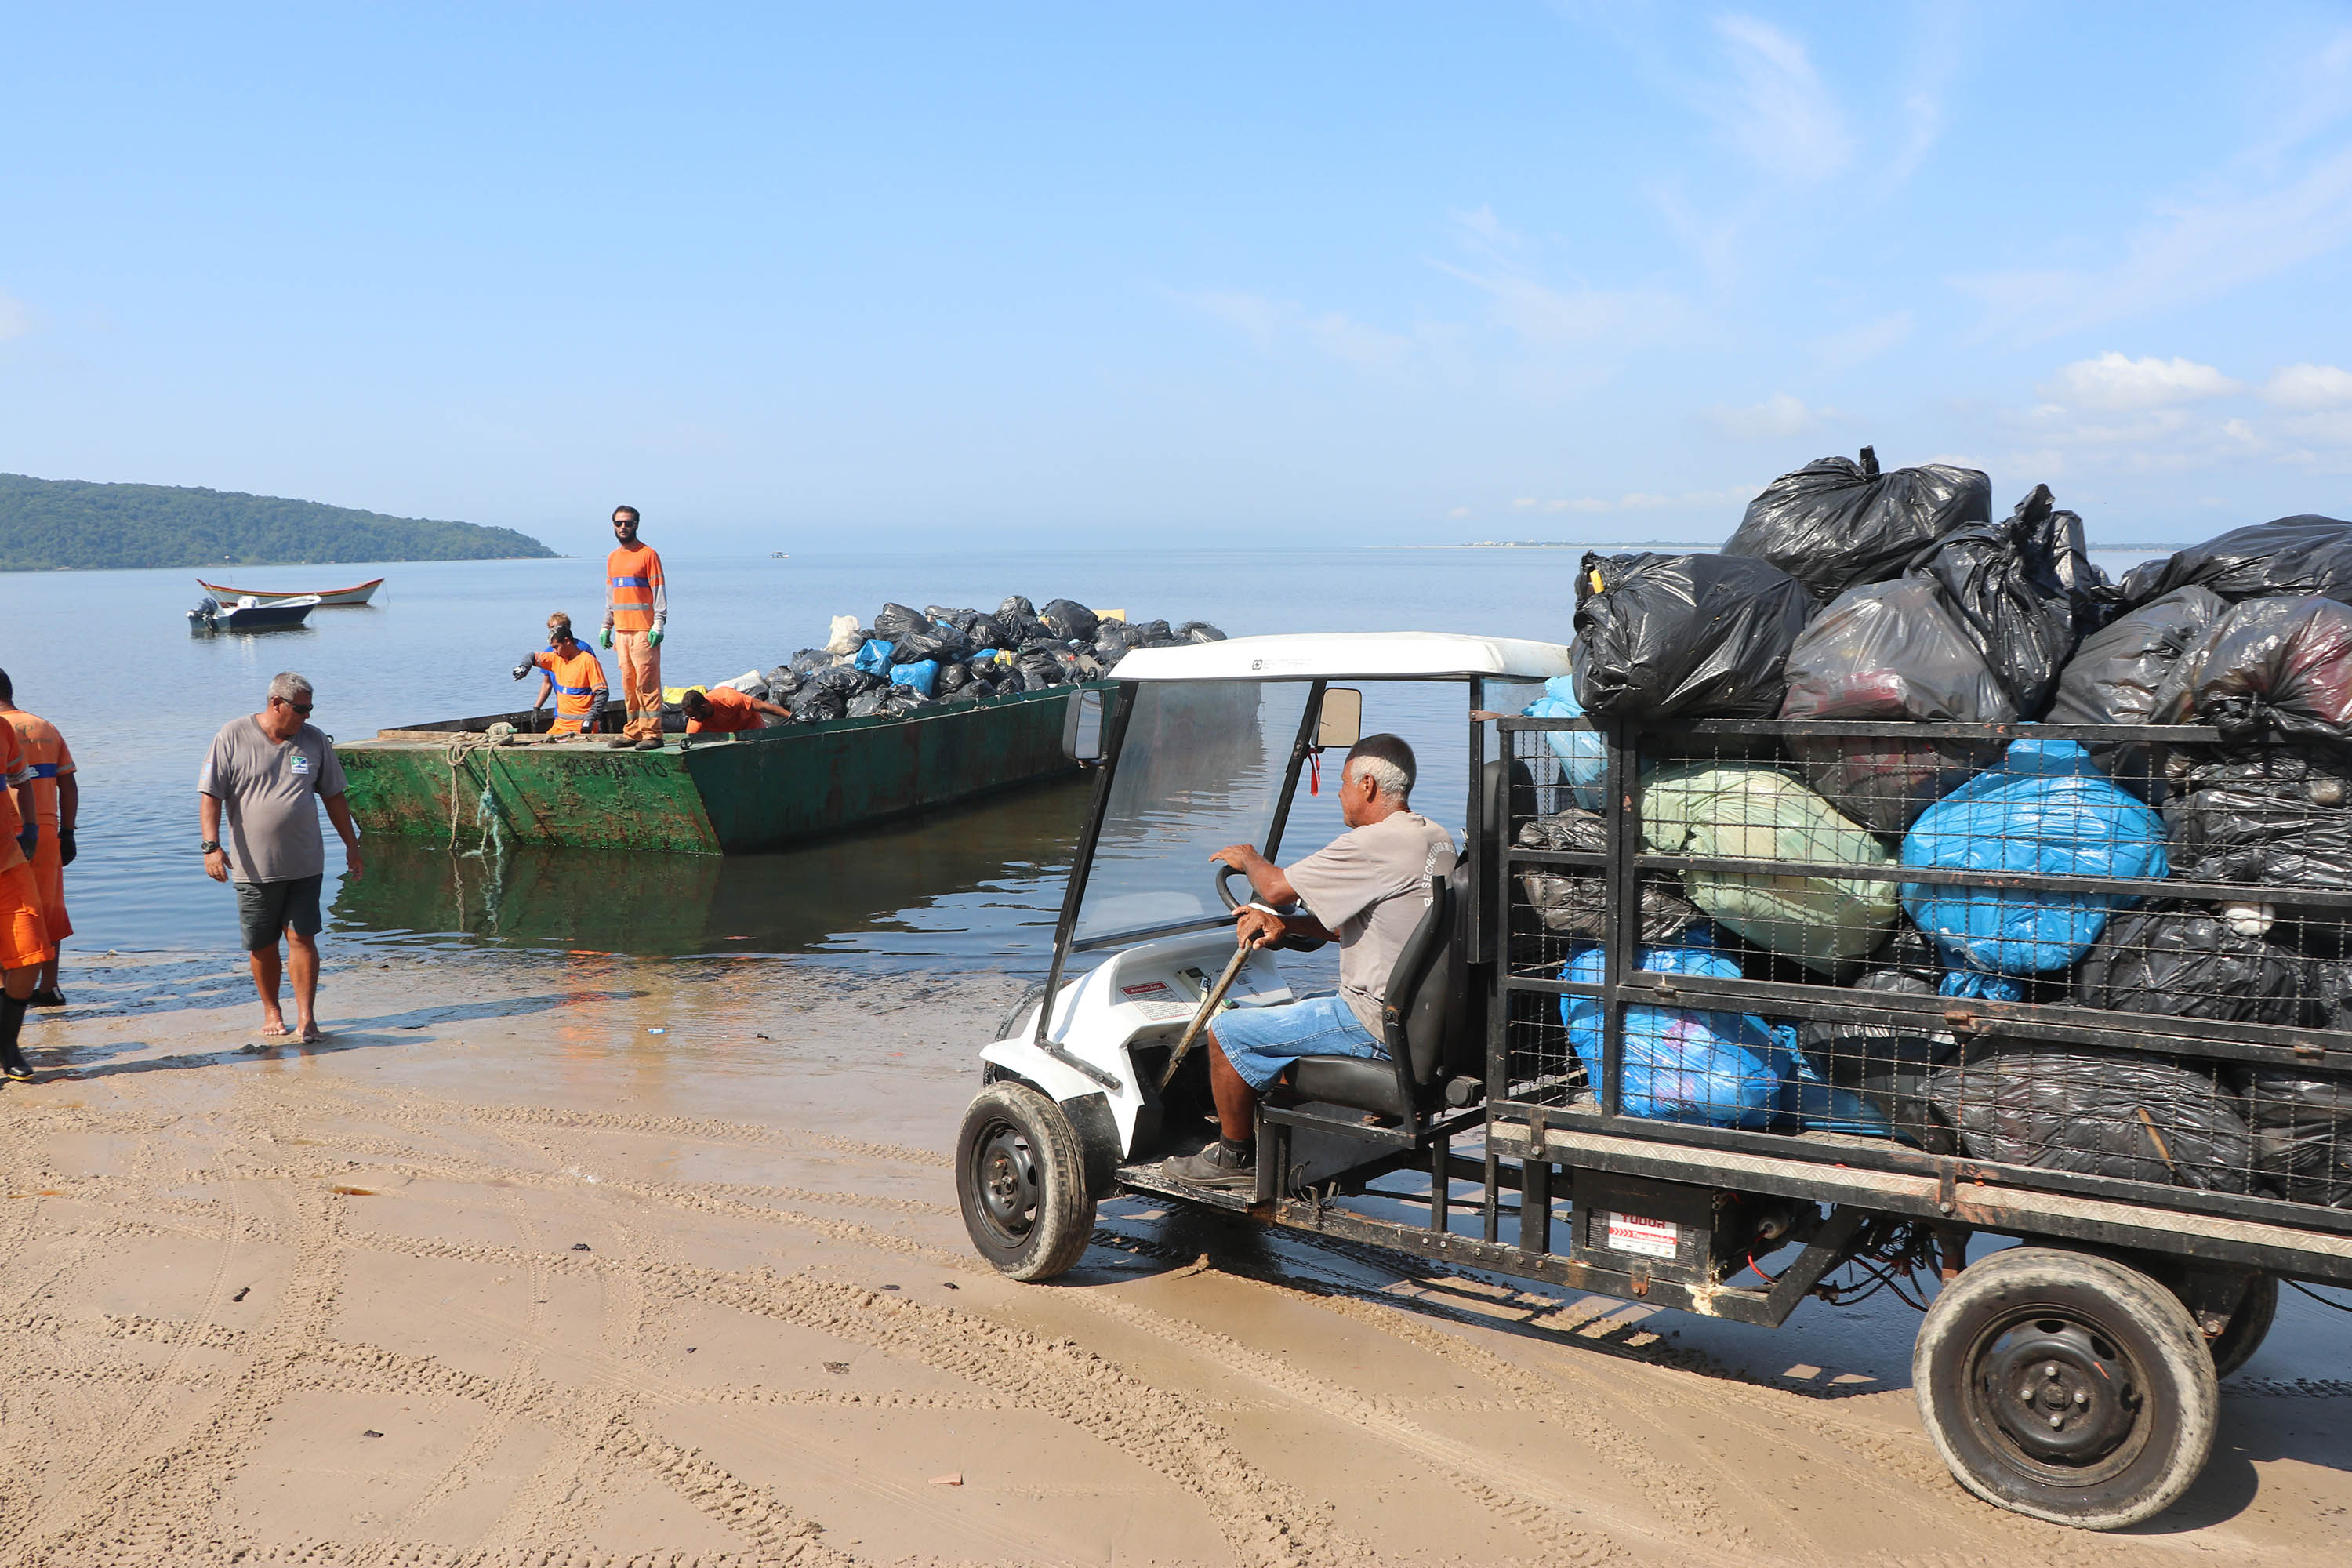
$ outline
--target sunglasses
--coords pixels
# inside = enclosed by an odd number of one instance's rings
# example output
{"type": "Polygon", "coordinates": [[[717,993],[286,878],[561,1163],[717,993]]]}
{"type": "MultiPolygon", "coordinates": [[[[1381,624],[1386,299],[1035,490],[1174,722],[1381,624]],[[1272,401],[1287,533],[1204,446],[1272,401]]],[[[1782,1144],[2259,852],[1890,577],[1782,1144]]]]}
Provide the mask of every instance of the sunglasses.
{"type": "Polygon", "coordinates": [[[313,704],[295,704],[280,699],[276,700],[299,714],[306,717],[313,711],[313,704]]]}

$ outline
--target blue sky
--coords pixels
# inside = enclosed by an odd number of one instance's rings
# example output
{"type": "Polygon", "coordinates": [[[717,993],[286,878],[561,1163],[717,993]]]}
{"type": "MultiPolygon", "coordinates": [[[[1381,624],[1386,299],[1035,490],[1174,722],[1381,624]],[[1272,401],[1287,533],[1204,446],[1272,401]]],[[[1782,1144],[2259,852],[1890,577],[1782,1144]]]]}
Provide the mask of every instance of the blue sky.
{"type": "Polygon", "coordinates": [[[0,470],[214,486],[520,527],[575,549],[618,499],[645,508],[648,535],[707,551],[1192,541],[1721,540],[1761,481],[1817,455],[1874,442],[1887,463],[1952,458],[1989,468],[2002,504],[2046,480],[2106,544],[2189,539],[2293,510],[2351,514],[2352,11],[2340,5],[2074,6],[1217,5],[16,8],[10,21],[9,142],[0,169],[0,470]]]}

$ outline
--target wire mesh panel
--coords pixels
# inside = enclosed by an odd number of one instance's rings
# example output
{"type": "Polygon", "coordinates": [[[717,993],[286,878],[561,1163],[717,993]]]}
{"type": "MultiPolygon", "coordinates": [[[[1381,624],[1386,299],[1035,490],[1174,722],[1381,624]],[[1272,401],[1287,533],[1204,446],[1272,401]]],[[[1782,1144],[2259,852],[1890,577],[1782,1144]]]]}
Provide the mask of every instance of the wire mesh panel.
{"type": "Polygon", "coordinates": [[[1498,915],[1507,945],[1496,1106],[1594,1118],[1611,1130],[1901,1168],[1954,1155],[2012,1179],[2205,1207],[2278,1216],[2282,1202],[2338,1211],[2352,1226],[2352,759],[2302,742],[2242,742],[2202,729],[1721,721],[1649,734],[1574,720],[1517,719],[1502,722],[1509,784],[1498,915]]]}

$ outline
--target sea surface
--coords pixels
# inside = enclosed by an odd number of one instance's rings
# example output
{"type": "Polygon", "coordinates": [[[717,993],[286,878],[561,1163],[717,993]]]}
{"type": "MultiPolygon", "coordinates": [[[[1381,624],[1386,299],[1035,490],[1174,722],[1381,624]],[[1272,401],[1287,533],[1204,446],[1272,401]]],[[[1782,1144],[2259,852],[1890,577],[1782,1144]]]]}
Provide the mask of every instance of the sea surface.
{"type": "MultiPolygon", "coordinates": [[[[348,740],[390,726],[521,708],[536,688],[508,674],[559,608],[586,627],[601,619],[601,548],[594,558],[234,569],[229,581],[246,589],[316,591],[385,576],[372,607],[316,610],[303,629],[257,636],[191,637],[184,613],[201,596],[189,570],[0,574],[0,656],[22,706],[59,724],[81,768],[79,858],[67,874],[74,951],[231,952],[236,944],[232,894],[202,875],[194,777],[210,736],[228,719],[257,709],[274,672],[299,670],[316,686],[316,724],[348,740]]],[[[330,834],[331,941],[368,944],[549,947],[649,955],[763,952],[889,967],[982,964],[1031,973],[1042,968],[1088,788],[1074,780],[786,852],[729,858],[551,850],[470,858],[436,841],[369,839],[364,879],[347,884],[330,834]]],[[[886,600],[992,608],[1010,593],[1128,609],[1132,619],[1209,620],[1231,634],[1409,629],[1570,640],[1579,552],[1565,549],[1353,549],[1210,551],[1177,547],[1149,551],[938,551],[926,553],[740,558],[667,556],[672,623],[663,650],[666,682],[712,681],[775,664],[825,638],[832,616],[871,616],[886,600]]],[[[1364,728],[1398,730],[1421,746],[1423,775],[1415,805],[1458,827],[1465,764],[1460,688],[1369,690],[1364,728]]],[[[1294,851],[1338,828],[1329,785],[1293,819],[1294,851]]],[[[2142,555],[2099,556],[2116,573],[2142,555]]]]}

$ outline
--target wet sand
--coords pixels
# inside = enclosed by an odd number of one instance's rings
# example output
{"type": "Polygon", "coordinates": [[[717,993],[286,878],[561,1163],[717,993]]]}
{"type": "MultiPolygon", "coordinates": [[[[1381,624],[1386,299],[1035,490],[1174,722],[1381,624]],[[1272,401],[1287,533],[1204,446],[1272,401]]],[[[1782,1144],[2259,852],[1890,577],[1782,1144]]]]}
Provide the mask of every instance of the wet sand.
{"type": "Polygon", "coordinates": [[[2181,1508],[2125,1537],[2074,1533],[1986,1509],[1950,1483],[1918,1429],[1907,1385],[1908,1310],[1810,1305],[1777,1334],[1412,1266],[1409,1261],[1113,1203],[1082,1267],[1052,1286],[1013,1286],[984,1269],[962,1236],[945,1152],[975,1081],[973,1051],[1022,988],[1013,979],[860,975],[773,961],[639,963],[588,956],[330,961],[322,1048],[264,1045],[242,971],[218,960],[81,961],[67,977],[77,1006],[26,1031],[42,1082],[0,1089],[0,1563],[1726,1563],[2108,1564],[2345,1561],[2352,1531],[2352,1329],[2290,1294],[2274,1340],[2225,1391],[2222,1438],[2205,1479],[2181,1508]]]}

